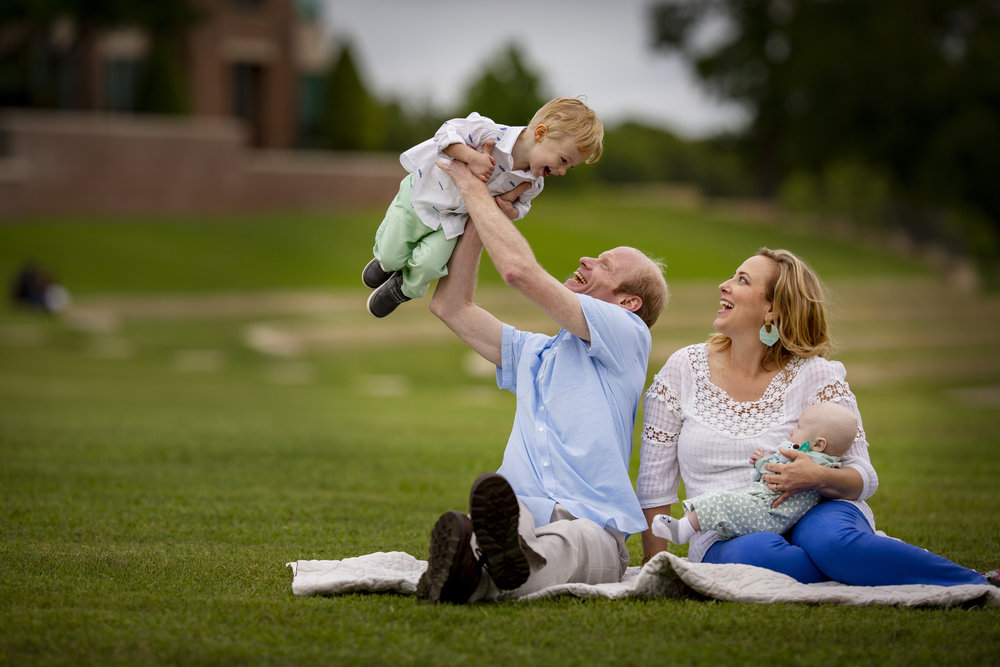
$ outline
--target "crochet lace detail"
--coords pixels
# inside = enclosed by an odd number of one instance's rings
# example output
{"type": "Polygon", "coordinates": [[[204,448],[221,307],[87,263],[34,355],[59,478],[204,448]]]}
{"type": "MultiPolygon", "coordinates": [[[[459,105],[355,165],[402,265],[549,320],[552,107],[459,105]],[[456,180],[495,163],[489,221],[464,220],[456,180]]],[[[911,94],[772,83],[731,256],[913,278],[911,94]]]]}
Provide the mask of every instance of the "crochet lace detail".
{"type": "MultiPolygon", "coordinates": [[[[674,415],[679,419],[681,412],[681,404],[676,390],[656,380],[648,389],[646,395],[647,399],[654,399],[660,404],[657,409],[674,415]]],[[[650,444],[676,445],[680,433],[666,431],[656,427],[647,421],[643,428],[642,439],[650,444]]]]}
{"type": "Polygon", "coordinates": [[[689,353],[696,378],[693,411],[697,418],[713,429],[734,438],[753,436],[765,431],[783,420],[784,400],[789,386],[806,360],[801,357],[795,357],[788,362],[784,370],[776,375],[758,400],[745,402],[736,401],[723,390],[710,381],[707,346],[695,346],[690,348],[689,353]]]}
{"type": "Polygon", "coordinates": [[[822,387],[817,390],[814,400],[809,403],[837,402],[842,399],[850,401],[855,400],[847,382],[843,380],[835,380],[835,381],[822,387]]]}
{"type": "Polygon", "coordinates": [[[676,445],[679,437],[679,433],[672,433],[646,425],[643,430],[642,438],[645,442],[662,445],[676,445]]]}

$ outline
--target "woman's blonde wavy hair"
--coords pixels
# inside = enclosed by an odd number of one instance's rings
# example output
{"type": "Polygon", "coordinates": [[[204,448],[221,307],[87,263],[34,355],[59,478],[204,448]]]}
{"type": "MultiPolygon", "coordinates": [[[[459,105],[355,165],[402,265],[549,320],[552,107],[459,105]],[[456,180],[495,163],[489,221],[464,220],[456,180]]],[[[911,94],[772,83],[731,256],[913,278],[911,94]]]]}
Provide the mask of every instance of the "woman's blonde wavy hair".
{"type": "MultiPolygon", "coordinates": [[[[789,251],[780,249],[774,250],[764,247],[755,254],[772,259],[778,266],[777,278],[768,286],[767,296],[776,314],[775,322],[779,335],[779,342],[768,348],[762,361],[762,368],[776,367],[782,370],[793,357],[828,356],[832,346],[825,309],[825,290],[819,278],[810,266],[789,251]]],[[[732,341],[724,334],[716,334],[710,338],[710,343],[722,349],[728,348],[732,341]]]]}

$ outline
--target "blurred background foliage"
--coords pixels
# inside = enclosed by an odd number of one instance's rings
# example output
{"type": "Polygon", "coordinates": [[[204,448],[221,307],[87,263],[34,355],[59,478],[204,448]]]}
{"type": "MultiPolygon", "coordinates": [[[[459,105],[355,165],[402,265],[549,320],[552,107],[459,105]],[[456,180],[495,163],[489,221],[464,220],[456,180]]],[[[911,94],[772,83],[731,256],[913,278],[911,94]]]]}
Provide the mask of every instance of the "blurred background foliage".
{"type": "MultiPolygon", "coordinates": [[[[987,285],[1000,283],[1000,189],[995,182],[1000,169],[1000,61],[1000,4],[984,0],[918,0],[908,3],[874,3],[863,0],[672,0],[652,6],[650,18],[652,44],[683,56],[715,95],[746,105],[752,120],[741,134],[686,141],[666,130],[628,121],[607,129],[605,155],[598,164],[552,186],[573,189],[594,183],[675,183],[692,185],[709,197],[765,197],[822,225],[835,225],[916,245],[933,245],[945,254],[974,258],[987,285]],[[703,37],[709,23],[724,26],[710,44],[703,37]]],[[[401,151],[431,135],[443,118],[467,115],[472,109],[503,122],[525,123],[550,94],[543,79],[522,61],[515,43],[491,59],[478,78],[471,81],[458,108],[413,110],[398,100],[379,102],[382,111],[363,113],[354,138],[329,134],[323,144],[332,149],[357,148],[357,135],[382,137],[365,149],[401,151]],[[365,123],[380,127],[366,133],[365,123]]],[[[331,70],[327,107],[347,98],[370,104],[369,95],[347,87],[361,84],[338,73],[340,67],[353,66],[348,46],[331,70]]]]}
{"type": "MultiPolygon", "coordinates": [[[[743,104],[751,120],[739,134],[686,141],[664,129],[629,121],[607,128],[605,157],[597,164],[551,186],[560,189],[580,189],[596,183],[669,183],[690,185],[707,197],[766,197],[812,223],[933,248],[951,257],[973,257],[987,286],[1000,283],[1000,186],[1000,76],[1000,4],[992,0],[914,0],[904,3],[857,0],[662,0],[649,7],[650,44],[683,57],[718,98],[743,104]]],[[[468,85],[456,109],[438,109],[409,100],[376,98],[362,78],[349,42],[344,42],[324,76],[322,116],[301,143],[303,148],[358,151],[401,151],[431,136],[444,120],[476,111],[504,123],[523,124],[552,93],[541,75],[522,59],[519,45],[513,42],[487,60],[468,85]]],[[[71,16],[84,28],[76,34],[82,45],[88,30],[135,23],[150,29],[154,42],[149,65],[144,67],[140,111],[177,113],[185,111],[184,86],[172,52],[180,33],[200,16],[187,0],[157,3],[128,0],[0,0],[0,29],[13,22],[36,27],[0,44],[0,106],[45,106],[52,93],[51,78],[28,71],[33,38],[62,17],[71,16]]]]}
{"type": "Polygon", "coordinates": [[[1000,31],[1000,4],[989,0],[915,0],[908,2],[757,0],[672,0],[658,4],[653,11],[656,44],[683,55],[695,68],[703,82],[723,98],[743,102],[751,112],[751,121],[737,146],[759,195],[776,196],[789,206],[853,220],[854,224],[903,230],[916,241],[942,244],[951,252],[976,256],[984,269],[996,263],[1000,222],[1000,190],[995,183],[1000,167],[1000,31]],[[723,37],[708,45],[701,37],[710,23],[723,24],[723,37]]]}

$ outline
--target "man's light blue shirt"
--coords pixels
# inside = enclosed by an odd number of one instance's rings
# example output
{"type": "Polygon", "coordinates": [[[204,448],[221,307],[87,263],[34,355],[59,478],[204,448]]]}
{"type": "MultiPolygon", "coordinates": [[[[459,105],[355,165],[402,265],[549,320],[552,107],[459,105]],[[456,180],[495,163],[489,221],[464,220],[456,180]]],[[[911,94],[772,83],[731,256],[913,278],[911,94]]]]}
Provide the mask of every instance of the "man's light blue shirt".
{"type": "Polygon", "coordinates": [[[497,368],[497,386],[517,394],[514,424],[499,471],[510,483],[519,499],[529,508],[538,526],[549,524],[554,504],[559,503],[573,515],[628,534],[644,531],[648,527],[628,474],[636,412],[644,387],[651,340],[648,328],[636,315],[619,306],[579,294],[580,303],[590,331],[590,344],[563,329],[555,336],[518,331],[505,323],[502,335],[502,365],[497,368]]]}

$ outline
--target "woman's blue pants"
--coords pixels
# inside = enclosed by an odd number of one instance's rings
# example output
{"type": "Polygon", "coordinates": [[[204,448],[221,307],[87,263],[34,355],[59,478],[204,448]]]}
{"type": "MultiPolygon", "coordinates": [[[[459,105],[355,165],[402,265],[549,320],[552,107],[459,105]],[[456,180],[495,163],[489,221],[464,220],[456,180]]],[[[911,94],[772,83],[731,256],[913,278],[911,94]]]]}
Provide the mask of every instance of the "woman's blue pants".
{"type": "Polygon", "coordinates": [[[813,583],[832,580],[847,584],[867,586],[909,584],[955,585],[988,583],[984,576],[935,554],[893,538],[876,535],[858,508],[848,502],[826,501],[815,506],[784,536],[773,533],[756,533],[714,543],[703,558],[703,562],[751,564],[784,573],[803,583],[813,583]]]}

